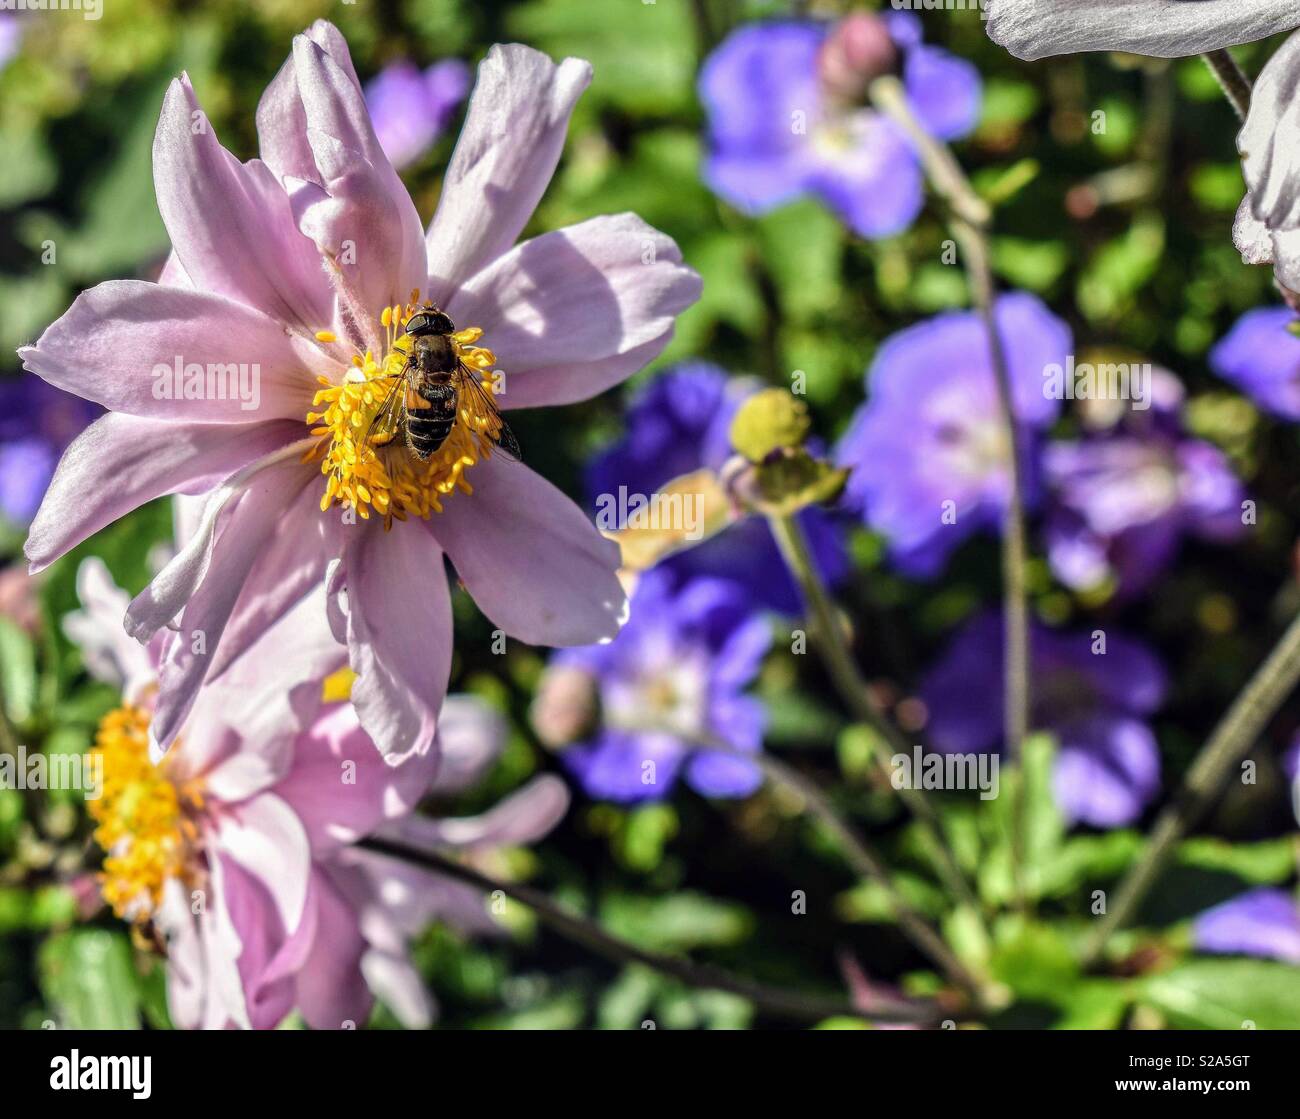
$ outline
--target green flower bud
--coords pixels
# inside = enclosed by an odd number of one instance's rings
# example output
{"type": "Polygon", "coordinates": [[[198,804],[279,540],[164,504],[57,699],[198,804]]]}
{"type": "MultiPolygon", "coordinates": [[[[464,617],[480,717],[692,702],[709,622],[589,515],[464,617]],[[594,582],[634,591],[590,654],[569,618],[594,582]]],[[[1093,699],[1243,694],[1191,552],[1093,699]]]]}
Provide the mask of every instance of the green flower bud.
{"type": "Polygon", "coordinates": [[[763,390],[751,396],[742,404],[733,421],[730,432],[732,447],[751,462],[759,465],[775,452],[800,448],[807,435],[810,424],[806,405],[785,390],[772,388],[763,390]]]}

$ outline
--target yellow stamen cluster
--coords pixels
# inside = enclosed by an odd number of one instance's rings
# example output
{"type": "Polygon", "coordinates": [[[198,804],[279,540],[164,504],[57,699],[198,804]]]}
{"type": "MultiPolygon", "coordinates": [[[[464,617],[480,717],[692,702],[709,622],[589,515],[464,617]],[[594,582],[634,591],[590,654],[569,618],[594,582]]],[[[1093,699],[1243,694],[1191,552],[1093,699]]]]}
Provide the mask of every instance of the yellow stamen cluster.
{"type": "MultiPolygon", "coordinates": [[[[422,308],[415,290],[408,303],[384,308],[379,320],[385,331],[385,353],[378,359],[371,351],[353,356],[352,366],[341,385],[322,378],[306,420],[319,440],[304,461],[319,461],[328,483],[320,504],[323,512],[336,503],[352,508],[365,520],[373,509],[390,528],[393,519],[404,520],[411,514],[427,519],[432,512],[442,512],[441,499],[458,489],[467,494],[473,492],[464,471],[490,455],[500,419],[487,413],[471,393],[459,393],[459,417],[442,446],[423,462],[407,449],[402,429],[384,433],[371,432],[372,421],[392,389],[405,394],[409,388],[400,382],[413,344],[403,327],[422,308]]],[[[450,335],[456,353],[488,393],[492,393],[491,372],[497,360],[490,350],[474,345],[482,335],[482,329],[473,326],[450,335]]],[[[332,333],[323,331],[316,336],[325,343],[336,341],[332,333]]]]}
{"type": "Polygon", "coordinates": [[[166,761],[159,767],[150,762],[148,741],[149,713],[127,704],[107,714],[99,726],[92,753],[99,755],[103,777],[102,796],[86,803],[96,824],[94,839],[106,853],[100,878],[103,897],[118,916],[142,924],[149,920],[161,902],[165,883],[172,878],[185,879],[194,862],[190,854],[199,839],[192,813],[203,808],[202,791],[197,787],[178,788],[165,773],[166,761]]]}

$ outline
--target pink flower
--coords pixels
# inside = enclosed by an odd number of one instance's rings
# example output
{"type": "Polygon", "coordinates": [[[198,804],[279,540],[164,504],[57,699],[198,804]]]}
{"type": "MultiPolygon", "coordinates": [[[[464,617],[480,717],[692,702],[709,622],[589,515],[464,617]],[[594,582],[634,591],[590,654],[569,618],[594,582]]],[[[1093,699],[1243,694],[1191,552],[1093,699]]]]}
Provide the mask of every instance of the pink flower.
{"type": "Polygon", "coordinates": [[[155,191],[174,249],[158,283],[113,280],[87,292],[21,356],[27,369],[110,410],[67,450],[31,530],[26,553],[36,571],[139,504],[168,493],[210,494],[195,535],[127,610],[127,629],[143,643],[167,626],[152,732],[162,750],[176,737],[204,680],[218,680],[259,635],[325,583],[331,629],[358,675],[352,696],[363,727],[390,761],[429,749],[450,670],[451,618],[444,555],[494,626],[529,644],[580,645],[613,637],[624,613],[617,552],[570,499],[523,465],[490,456],[486,417],[466,403],[448,441],[425,463],[408,454],[399,438],[377,449],[364,444],[368,422],[405,359],[403,321],[417,303],[434,302],[452,316],[459,355],[483,378],[503,370],[505,408],[554,405],[583,400],[623,380],[658,355],[701,286],[671,240],[630,214],[602,217],[516,244],[559,159],[571,110],[591,76],[588,64],[571,58],[559,64],[522,45],[495,46],[484,62],[428,234],[376,137],[344,41],[334,26],[320,21],[294,41],[292,56],[269,86],[257,111],[261,158],[242,164],[221,147],[184,76],[165,97],[154,148],[155,191]],[[257,373],[235,383],[239,363],[257,373]]]}
{"type": "Polygon", "coordinates": [[[443,767],[433,785],[434,751],[388,766],[359,726],[351,705],[325,700],[321,676],[341,659],[341,650],[326,639],[321,603],[308,599],[275,625],[217,682],[203,689],[174,749],[156,765],[149,757],[147,734],[152,702],[149,655],[120,632],[121,593],[99,561],[88,561],[78,573],[84,609],[68,618],[92,673],[124,688],[124,705],[104,717],[95,740],[103,765],[103,794],[88,804],[105,857],[100,890],[116,913],[166,941],[169,1007],[180,1028],[273,1027],[296,1008],[313,1029],[363,1024],[377,993],[409,1027],[429,1024],[434,1007],[406,953],[406,942],[434,919],[449,920],[474,933],[496,932],[480,894],[458,883],[352,847],[358,838],[379,832],[417,847],[469,852],[540,839],[567,809],[568,793],[557,777],[541,776],[479,818],[437,820],[411,814],[426,792],[456,792],[479,777],[505,741],[502,721],[471,697],[447,697],[440,732],[443,767]]]}

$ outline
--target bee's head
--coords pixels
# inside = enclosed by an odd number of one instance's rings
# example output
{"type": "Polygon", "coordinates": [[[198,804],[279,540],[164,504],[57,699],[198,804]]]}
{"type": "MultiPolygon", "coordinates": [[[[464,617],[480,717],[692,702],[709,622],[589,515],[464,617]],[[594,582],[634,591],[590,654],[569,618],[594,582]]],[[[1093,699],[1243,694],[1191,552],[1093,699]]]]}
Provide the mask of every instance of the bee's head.
{"type": "Polygon", "coordinates": [[[407,321],[405,328],[406,333],[411,336],[432,335],[445,335],[454,333],[455,329],[454,324],[447,314],[435,308],[424,308],[411,316],[407,321]]]}

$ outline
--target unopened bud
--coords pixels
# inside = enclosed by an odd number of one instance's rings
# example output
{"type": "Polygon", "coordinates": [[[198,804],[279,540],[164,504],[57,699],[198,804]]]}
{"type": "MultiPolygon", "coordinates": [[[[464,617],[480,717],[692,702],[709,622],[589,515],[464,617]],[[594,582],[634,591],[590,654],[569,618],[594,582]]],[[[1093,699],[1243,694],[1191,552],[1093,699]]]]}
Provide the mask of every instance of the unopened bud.
{"type": "Polygon", "coordinates": [[[818,60],[819,71],[823,86],[831,96],[850,102],[862,101],[871,81],[895,70],[898,62],[898,53],[885,22],[874,13],[856,12],[836,22],[822,46],[818,60]]]}
{"type": "Polygon", "coordinates": [[[558,751],[585,737],[597,723],[599,702],[595,678],[587,671],[571,666],[552,666],[544,672],[530,712],[531,723],[538,739],[549,749],[558,751]]]}
{"type": "Polygon", "coordinates": [[[761,464],[775,453],[800,448],[808,433],[810,422],[805,404],[783,389],[769,388],[753,394],[739,408],[730,428],[730,438],[733,448],[752,463],[761,464]]]}

